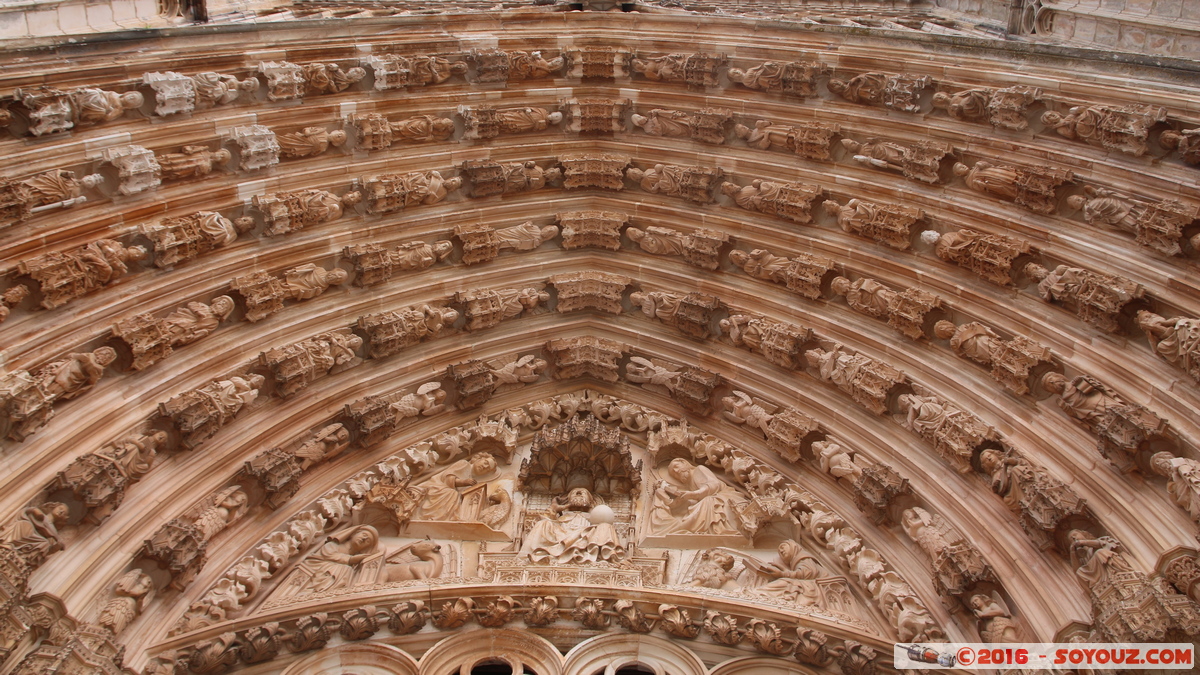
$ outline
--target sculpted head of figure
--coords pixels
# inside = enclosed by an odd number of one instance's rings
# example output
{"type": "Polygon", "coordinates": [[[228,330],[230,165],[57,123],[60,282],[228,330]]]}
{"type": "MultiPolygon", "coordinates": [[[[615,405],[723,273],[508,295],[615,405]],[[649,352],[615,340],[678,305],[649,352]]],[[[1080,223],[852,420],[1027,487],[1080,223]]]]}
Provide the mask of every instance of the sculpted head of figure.
{"type": "Polygon", "coordinates": [[[341,197],[341,203],[345,206],[349,207],[358,204],[362,199],[362,194],[357,191],[352,191],[341,197]]]}
{"type": "Polygon", "coordinates": [[[347,139],[347,135],[345,131],[339,130],[335,130],[328,133],[328,141],[331,146],[335,147],[339,147],[344,144],[347,139]]]}
{"type": "Polygon", "coordinates": [[[230,161],[232,157],[231,152],[223,148],[213,151],[212,158],[213,163],[223,165],[230,161]]]}
{"type": "Polygon", "coordinates": [[[938,92],[933,95],[931,103],[934,108],[940,108],[944,109],[949,107],[950,103],[950,97],[948,93],[942,92],[938,92]]]}
{"type": "Polygon", "coordinates": [[[256,223],[253,217],[243,216],[234,220],[233,223],[235,230],[240,233],[246,233],[255,227],[256,223]]]}
{"type": "Polygon", "coordinates": [[[735,563],[734,557],[730,554],[723,551],[714,550],[707,553],[708,559],[714,564],[727,572],[731,570],[735,563]]]}
{"type": "Polygon", "coordinates": [[[1170,477],[1172,473],[1173,467],[1172,461],[1176,457],[1169,452],[1161,451],[1153,454],[1150,460],[1150,464],[1153,470],[1160,475],[1170,477]]]}
{"type": "Polygon", "coordinates": [[[829,80],[827,87],[828,86],[829,91],[836,94],[840,94],[846,91],[847,87],[847,83],[845,81],[834,78],[829,80]]]}
{"type": "Polygon", "coordinates": [[[851,283],[849,279],[842,276],[838,276],[833,279],[831,283],[831,291],[838,296],[844,296],[850,291],[851,283]]]}
{"type": "Polygon", "coordinates": [[[686,484],[690,482],[695,467],[685,459],[681,458],[677,458],[672,460],[668,466],[668,471],[671,476],[686,484]]]}
{"type": "Polygon", "coordinates": [[[144,99],[141,93],[137,92],[127,92],[120,95],[120,104],[123,109],[129,110],[139,108],[143,103],[144,99]]]}
{"type": "Polygon", "coordinates": [[[937,338],[945,340],[951,339],[957,331],[957,327],[953,322],[946,320],[939,320],[934,327],[934,333],[937,338]]]}
{"type": "Polygon", "coordinates": [[[96,364],[105,367],[112,363],[116,360],[117,355],[116,351],[111,347],[106,346],[98,348],[91,353],[96,364]]]}
{"type": "Polygon", "coordinates": [[[970,171],[970,167],[963,163],[956,163],[953,167],[953,172],[955,176],[961,177],[967,175],[970,171]]]}
{"type": "Polygon", "coordinates": [[[65,525],[68,522],[70,515],[69,507],[63,503],[59,502],[46,502],[39,507],[43,514],[53,522],[57,526],[65,525]]]}
{"type": "Polygon", "coordinates": [[[128,572],[119,579],[114,586],[114,594],[120,596],[138,598],[147,594],[153,589],[153,582],[150,576],[139,569],[133,569],[128,572]]]}
{"type": "Polygon", "coordinates": [[[482,453],[471,457],[470,462],[472,469],[472,474],[478,476],[483,476],[489,474],[495,470],[497,466],[494,456],[489,453],[482,453]]]}
{"type": "Polygon", "coordinates": [[[566,504],[571,510],[584,511],[590,510],[596,506],[596,499],[588,489],[580,487],[576,487],[569,491],[566,496],[566,504]]]}
{"type": "Polygon", "coordinates": [[[1067,383],[1066,379],[1062,374],[1054,372],[1048,372],[1042,379],[1042,386],[1049,392],[1061,395],[1064,391],[1067,383]]]}
{"type": "Polygon", "coordinates": [[[1000,467],[1002,462],[1001,454],[997,450],[989,448],[982,451],[979,457],[980,464],[986,473],[991,474],[995,474],[1000,467]]]}
{"type": "Polygon", "coordinates": [[[373,551],[378,546],[379,536],[377,530],[371,526],[358,526],[345,533],[338,541],[345,542],[351,554],[367,553],[373,551]]]}
{"type": "Polygon", "coordinates": [[[225,320],[231,313],[235,306],[233,299],[229,296],[222,295],[212,299],[210,303],[210,307],[219,320],[225,320]]]}

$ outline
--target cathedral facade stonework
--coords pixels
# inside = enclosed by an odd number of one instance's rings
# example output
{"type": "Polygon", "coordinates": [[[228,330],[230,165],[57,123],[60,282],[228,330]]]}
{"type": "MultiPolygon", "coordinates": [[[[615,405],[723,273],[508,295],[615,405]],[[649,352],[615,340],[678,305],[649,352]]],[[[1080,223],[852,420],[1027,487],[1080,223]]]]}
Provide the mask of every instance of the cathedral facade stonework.
{"type": "Polygon", "coordinates": [[[0,674],[202,675],[227,673],[631,675],[873,674],[891,669],[893,642],[1200,642],[1200,281],[1199,33],[1185,20],[1191,0],[1141,15],[1024,3],[872,3],[849,10],[782,2],[476,3],[191,0],[152,6],[63,2],[4,9],[0,102],[0,674]]]}

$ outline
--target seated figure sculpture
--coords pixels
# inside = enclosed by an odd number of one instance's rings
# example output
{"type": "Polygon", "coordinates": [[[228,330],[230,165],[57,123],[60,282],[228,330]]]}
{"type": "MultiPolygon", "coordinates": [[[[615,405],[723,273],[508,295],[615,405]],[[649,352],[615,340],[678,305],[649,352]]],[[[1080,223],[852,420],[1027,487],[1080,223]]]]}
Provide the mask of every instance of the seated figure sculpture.
{"type": "Polygon", "coordinates": [[[526,536],[520,551],[536,564],[582,564],[598,562],[618,562],[625,556],[625,548],[619,543],[613,521],[612,509],[602,504],[587,488],[574,488],[565,495],[555,498],[551,505],[550,514],[545,516],[532,527],[526,536]]]}

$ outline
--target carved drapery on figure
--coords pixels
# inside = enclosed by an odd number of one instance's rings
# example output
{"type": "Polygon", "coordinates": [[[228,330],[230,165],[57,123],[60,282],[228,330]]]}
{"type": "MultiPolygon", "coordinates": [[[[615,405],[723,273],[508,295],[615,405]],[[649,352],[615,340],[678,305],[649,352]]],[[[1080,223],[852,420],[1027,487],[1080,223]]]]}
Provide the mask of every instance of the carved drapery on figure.
{"type": "Polygon", "coordinates": [[[937,141],[921,140],[905,144],[885,139],[873,138],[861,143],[850,139],[843,139],[842,143],[852,155],[855,161],[868,166],[902,173],[908,179],[933,184],[939,183],[941,162],[946,156],[953,153],[953,148],[949,144],[937,141]]]}
{"type": "Polygon", "coordinates": [[[934,325],[934,333],[937,338],[950,341],[950,346],[959,356],[991,367],[991,377],[1019,396],[1030,391],[1030,377],[1052,363],[1052,353],[1048,348],[1020,334],[1007,340],[1001,338],[990,328],[978,322],[972,322],[957,326],[949,321],[941,320],[934,325]]]}
{"type": "Polygon", "coordinates": [[[321,126],[308,126],[295,131],[275,134],[280,154],[287,158],[300,158],[319,155],[331,148],[341,147],[347,141],[347,135],[345,131],[339,130],[330,131],[321,126]]]}
{"type": "Polygon", "coordinates": [[[680,294],[655,291],[648,292],[635,292],[630,295],[630,302],[650,318],[659,320],[692,337],[704,340],[712,334],[711,327],[713,317],[723,304],[714,296],[698,293],[680,294]]]}
{"type": "Polygon", "coordinates": [[[633,71],[655,81],[681,82],[696,87],[714,88],[719,85],[719,69],[729,62],[725,54],[669,54],[659,57],[647,57],[639,56],[632,59],[633,71]]]}
{"type": "Polygon", "coordinates": [[[796,324],[784,322],[756,315],[731,311],[729,317],[721,320],[720,324],[722,331],[726,333],[733,344],[760,354],[769,361],[784,368],[793,369],[803,367],[804,359],[802,350],[813,334],[810,328],[796,324]]]}
{"type": "Polygon", "coordinates": [[[472,107],[460,105],[457,112],[464,120],[463,140],[491,139],[501,135],[545,131],[552,125],[556,125],[562,122],[564,113],[539,107],[495,108],[488,106],[478,106],[472,107]]]}
{"type": "Polygon", "coordinates": [[[831,259],[805,253],[795,253],[792,258],[777,256],[764,249],[755,249],[749,252],[738,250],[731,251],[729,255],[730,262],[744,270],[748,275],[762,280],[784,285],[790,290],[808,299],[817,299],[821,294],[821,284],[826,275],[835,268],[835,263],[831,259]]]}
{"type": "Polygon", "coordinates": [[[831,150],[832,142],[841,130],[839,125],[820,122],[799,121],[788,125],[774,124],[767,120],[757,120],[753,129],[740,124],[734,127],[735,135],[746,142],[748,146],[762,150],[775,148],[814,160],[832,160],[831,150]]]}
{"type": "Polygon", "coordinates": [[[173,588],[182,589],[186,587],[208,560],[206,553],[208,545],[215,536],[244,515],[247,509],[248,495],[238,486],[233,486],[217,492],[204,499],[183,515],[166,523],[143,545],[141,555],[157,562],[171,574],[173,588]]]}
{"type": "Polygon", "coordinates": [[[749,68],[729,68],[727,77],[733,82],[751,89],[766,91],[778,91],[804,98],[817,96],[817,80],[828,74],[829,68],[826,64],[814,61],[802,62],[785,62],[767,61],[749,68]]]}
{"type": "Polygon", "coordinates": [[[447,307],[425,304],[411,306],[403,309],[361,316],[356,324],[367,335],[369,355],[373,358],[385,358],[423,341],[437,336],[451,328],[458,315],[457,311],[447,307]]]}
{"type": "Polygon", "coordinates": [[[230,245],[241,235],[251,230],[255,224],[253,218],[243,217],[231,220],[216,212],[200,211],[183,217],[165,218],[154,224],[142,224],[138,230],[154,243],[154,263],[156,267],[166,267],[197,258],[218,248],[230,245]]]}
{"type": "Polygon", "coordinates": [[[454,134],[455,128],[453,120],[429,115],[416,116],[393,122],[379,113],[355,113],[347,118],[347,122],[354,130],[357,147],[367,151],[387,149],[395,142],[415,143],[449,139],[454,134]]]}
{"type": "Polygon", "coordinates": [[[738,206],[744,209],[774,215],[801,224],[812,223],[811,209],[815,201],[821,197],[823,190],[820,186],[802,183],[784,182],[777,182],[755,179],[749,186],[740,186],[731,182],[720,183],[720,192],[731,197],[738,206]]]}
{"type": "Polygon", "coordinates": [[[732,114],[726,109],[704,108],[696,112],[662,109],[652,109],[644,115],[635,113],[630,117],[633,126],[640,128],[648,135],[664,137],[687,138],[710,144],[724,144],[728,127],[732,119],[732,114]]]}
{"type": "Polygon", "coordinates": [[[1050,475],[1044,467],[1035,465],[1014,451],[988,448],[979,453],[979,463],[984,473],[989,476],[993,491],[1001,497],[1007,507],[1017,515],[1020,525],[1040,548],[1047,549],[1054,546],[1056,534],[1075,517],[1085,517],[1087,513],[1085,502],[1067,485],[1050,475]]]}
{"type": "Polygon", "coordinates": [[[24,221],[35,214],[61,208],[68,208],[87,201],[87,197],[82,194],[85,188],[92,189],[104,182],[101,174],[89,174],[78,180],[72,171],[54,170],[40,173],[22,181],[13,180],[4,178],[0,179],[0,228],[24,221]]]}
{"type": "Polygon", "coordinates": [[[1058,198],[1055,190],[1063,184],[1075,182],[1071,171],[1048,167],[1033,167],[997,164],[981,160],[971,167],[957,162],[953,168],[955,175],[961,177],[966,185],[972,190],[1014,203],[1036,213],[1048,215],[1056,211],[1058,198]]]}
{"type": "Polygon", "coordinates": [[[435,204],[446,199],[449,193],[461,187],[463,181],[461,177],[444,178],[439,171],[401,173],[364,177],[362,181],[367,213],[374,215],[393,213],[410,206],[435,204]]]}
{"type": "MultiPolygon", "coordinates": [[[[1032,254],[1033,248],[1028,242],[1003,235],[987,234],[968,229],[963,229],[939,235],[935,232],[929,239],[936,237],[935,253],[938,257],[961,266],[991,282],[1000,285],[1008,285],[1012,283],[1012,272],[1014,263],[1019,256],[1032,254]]],[[[926,231],[923,235],[933,231],[926,231]]]]}
{"type": "Polygon", "coordinates": [[[1104,384],[1091,376],[1080,376],[1069,381],[1060,373],[1050,372],[1043,377],[1042,385],[1048,392],[1059,395],[1059,406],[1097,437],[1098,451],[1117,467],[1126,471],[1134,470],[1137,454],[1155,440],[1161,439],[1167,428],[1167,422],[1142,405],[1130,403],[1104,384]]]}
{"type": "Polygon", "coordinates": [[[164,450],[167,442],[166,432],[149,430],[130,433],[104,446],[96,452],[84,454],[58,473],[52,485],[51,490],[65,489],[70,491],[83,505],[85,522],[99,524],[115,511],[123,501],[127,489],[149,472],[159,451],[164,450]]]}
{"type": "Polygon", "coordinates": [[[1198,523],[1200,523],[1200,462],[1193,459],[1177,457],[1168,452],[1162,451],[1154,454],[1151,458],[1150,464],[1154,472],[1167,478],[1167,494],[1198,523]]]}
{"type": "Polygon", "coordinates": [[[998,442],[999,436],[993,428],[985,424],[975,415],[933,394],[918,385],[913,385],[917,393],[901,395],[898,401],[901,411],[905,415],[904,426],[933,444],[938,453],[960,473],[966,474],[973,470],[971,462],[975,454],[985,443],[998,442]]]}
{"type": "Polygon", "coordinates": [[[1055,301],[1074,310],[1081,319],[1101,330],[1115,332],[1119,331],[1118,317],[1126,304],[1144,297],[1145,291],[1142,285],[1124,277],[1059,264],[1052,272],[1034,262],[1025,266],[1025,274],[1038,283],[1037,289],[1042,298],[1048,302],[1055,301]]]}
{"type": "Polygon", "coordinates": [[[917,113],[921,110],[919,99],[922,91],[934,82],[930,76],[897,75],[875,72],[870,72],[854,76],[847,79],[833,78],[828,81],[829,91],[851,102],[867,105],[882,106],[909,113],[917,113]]]}
{"type": "Polygon", "coordinates": [[[935,587],[939,595],[953,597],[965,602],[968,595],[977,584],[996,581],[995,574],[978,550],[938,514],[932,514],[920,507],[912,507],[903,512],[901,520],[902,529],[926,554],[930,561],[933,573],[935,587]]]}
{"type": "Polygon", "coordinates": [[[497,49],[473,49],[468,55],[468,59],[474,63],[476,68],[475,82],[516,82],[531,79],[539,79],[561,74],[565,59],[561,56],[547,59],[540,51],[509,51],[497,49]]]}
{"type": "Polygon", "coordinates": [[[887,320],[888,324],[912,340],[919,340],[925,337],[924,326],[927,314],[941,307],[941,299],[936,295],[914,288],[908,288],[898,292],[887,287],[876,280],[864,277],[851,282],[847,277],[835,277],[831,283],[831,290],[835,296],[845,296],[848,305],[854,310],[872,317],[887,320]]]}
{"type": "Polygon", "coordinates": [[[556,237],[559,231],[557,226],[537,226],[531,220],[519,225],[498,229],[482,224],[455,226],[453,233],[463,249],[462,264],[470,265],[493,260],[504,250],[531,251],[537,248],[544,242],[556,237]]]}
{"type": "Polygon", "coordinates": [[[626,172],[626,176],[639,185],[641,189],[647,192],[680,197],[699,204],[706,204],[712,202],[714,189],[719,185],[723,174],[723,169],[694,166],[682,166],[657,164],[649,169],[630,168],[626,172]]]}
{"type": "Polygon", "coordinates": [[[452,62],[443,57],[424,54],[405,56],[394,54],[373,54],[364,59],[363,63],[371,67],[374,77],[374,88],[379,91],[403,88],[413,86],[425,86],[443,83],[455,75],[464,75],[468,69],[468,63],[460,61],[452,62]]]}
{"type": "Polygon", "coordinates": [[[1041,120],[1048,130],[1053,130],[1066,139],[1083,141],[1108,150],[1113,150],[1140,157],[1148,150],[1147,139],[1151,128],[1157,123],[1165,122],[1167,115],[1167,108],[1142,104],[1133,104],[1116,108],[1098,105],[1071,107],[1065,114],[1052,110],[1043,113],[1041,120]]]}
{"type": "Polygon", "coordinates": [[[438,240],[431,243],[420,241],[405,242],[389,250],[381,244],[371,243],[345,247],[342,255],[351,261],[356,271],[354,285],[362,287],[377,285],[389,281],[396,271],[407,271],[424,270],[445,259],[453,252],[453,243],[449,240],[438,240]]]}
{"type": "Polygon", "coordinates": [[[436,415],[444,410],[446,394],[439,382],[427,382],[417,387],[414,391],[406,393],[401,391],[388,394],[368,396],[345,405],[344,413],[353,420],[359,432],[358,442],[366,448],[389,437],[407,420],[415,417],[436,415]]]}
{"type": "Polygon", "coordinates": [[[165,318],[156,318],[150,313],[139,314],[112,325],[112,334],[129,346],[134,358],[129,368],[133,370],[142,370],[169,356],[175,348],[186,345],[206,337],[219,327],[220,323],[227,320],[236,305],[231,297],[222,295],[212,299],[208,304],[193,302],[176,309],[165,318]]]}
{"type": "Polygon", "coordinates": [[[903,372],[881,361],[851,351],[839,344],[835,344],[829,349],[813,349],[806,352],[808,366],[818,371],[818,376],[821,380],[830,382],[849,395],[858,403],[877,415],[886,414],[888,396],[892,389],[906,380],[903,372]]]}
{"type": "Polygon", "coordinates": [[[1156,354],[1163,359],[1188,373],[1194,379],[1200,383],[1200,320],[1192,318],[1182,317],[1167,318],[1149,311],[1141,310],[1136,314],[1136,323],[1145,333],[1156,354]]]}
{"type": "Polygon", "coordinates": [[[353,191],[339,197],[330,192],[316,189],[310,189],[299,191],[254,196],[252,202],[256,210],[261,212],[267,227],[263,234],[270,236],[276,236],[285,234],[311,226],[335,220],[341,217],[344,211],[358,203],[363,198],[359,192],[353,191]]]}
{"type": "Polygon", "coordinates": [[[1108,536],[1097,537],[1085,530],[1073,530],[1068,533],[1071,563],[1077,567],[1076,575],[1088,591],[1093,611],[1093,627],[1104,639],[1117,642],[1168,641],[1179,639],[1190,641],[1200,634],[1200,606],[1189,598],[1176,592],[1166,584],[1149,579],[1145,574],[1135,569],[1122,554],[1124,549],[1116,539],[1108,536]]]}
{"type": "Polygon", "coordinates": [[[145,259],[147,250],[140,246],[127,246],[117,240],[101,239],[65,252],[55,251],[18,263],[17,270],[19,274],[31,276],[38,283],[42,296],[41,306],[46,309],[54,309],[72,300],[114,283],[129,271],[129,264],[145,259]]]}
{"type": "Polygon", "coordinates": [[[654,485],[648,522],[648,533],[655,535],[682,534],[741,535],[751,540],[758,530],[758,523],[747,515],[750,500],[748,496],[721,480],[708,467],[695,465],[682,457],[671,460],[665,473],[654,485]]]}
{"type": "Polygon", "coordinates": [[[533,287],[527,288],[491,289],[473,290],[456,293],[453,298],[455,306],[461,307],[465,320],[464,329],[470,331],[478,330],[494,327],[504,320],[520,316],[526,312],[533,312],[550,300],[549,292],[533,287]]]}
{"type": "Polygon", "coordinates": [[[558,182],[562,177],[561,170],[555,167],[547,168],[540,167],[533,161],[506,163],[502,164],[488,160],[466,160],[460,166],[462,174],[470,181],[470,197],[475,198],[501,194],[517,193],[538,190],[558,182]]]}
{"type": "Polygon", "coordinates": [[[985,88],[968,89],[953,93],[939,92],[933,95],[932,104],[935,109],[945,109],[950,116],[961,121],[990,122],[993,126],[1016,131],[1022,131],[1028,128],[1028,109],[1030,105],[1040,100],[1042,96],[1042,89],[1023,85],[1016,85],[996,90],[985,88]]]}
{"type": "Polygon", "coordinates": [[[181,394],[159,404],[159,413],[171,419],[178,430],[184,435],[183,440],[185,447],[194,448],[212,436],[222,427],[230,423],[243,407],[256,399],[260,388],[265,384],[265,377],[255,374],[247,376],[238,375],[222,380],[215,380],[201,387],[181,394]]]}
{"type": "Polygon", "coordinates": [[[57,402],[73,399],[87,392],[100,381],[106,368],[116,360],[117,353],[113,348],[105,346],[88,353],[71,353],[47,364],[32,373],[24,370],[15,370],[0,379],[0,422],[7,431],[7,437],[19,442],[36,432],[48,423],[54,416],[54,406],[57,402]]]}
{"type": "Polygon", "coordinates": [[[302,390],[314,381],[329,374],[341,372],[362,362],[355,351],[362,346],[363,340],[350,332],[350,328],[342,328],[262,352],[259,357],[260,363],[271,370],[278,394],[285,398],[302,390]]]}
{"type": "Polygon", "coordinates": [[[1134,198],[1108,189],[1086,186],[1084,195],[1071,195],[1066,200],[1070,207],[1081,211],[1085,221],[1093,225],[1107,225],[1135,235],[1135,242],[1166,255],[1175,256],[1182,255],[1181,241],[1184,229],[1200,217],[1200,207],[1171,199],[1154,201],[1134,198]]]}
{"type": "Polygon", "coordinates": [[[731,241],[726,233],[714,230],[699,229],[687,234],[668,228],[651,226],[644,229],[632,227],[626,229],[626,235],[644,251],[656,255],[678,255],[690,264],[704,269],[715,270],[720,267],[723,247],[731,241]]]}

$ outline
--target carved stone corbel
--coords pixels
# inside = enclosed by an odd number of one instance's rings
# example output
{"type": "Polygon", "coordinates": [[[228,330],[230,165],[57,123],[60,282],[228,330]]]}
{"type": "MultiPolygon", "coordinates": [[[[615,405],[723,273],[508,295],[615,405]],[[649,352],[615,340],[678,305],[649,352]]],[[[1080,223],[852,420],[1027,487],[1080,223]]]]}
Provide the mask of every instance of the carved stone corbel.
{"type": "Polygon", "coordinates": [[[557,312],[563,313],[585,309],[592,309],[613,314],[621,314],[624,291],[634,282],[631,278],[620,275],[596,271],[582,271],[549,276],[548,282],[557,290],[557,312]]]}

